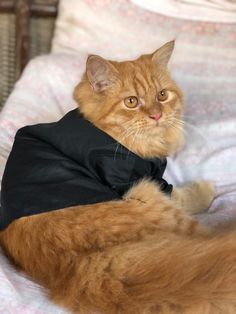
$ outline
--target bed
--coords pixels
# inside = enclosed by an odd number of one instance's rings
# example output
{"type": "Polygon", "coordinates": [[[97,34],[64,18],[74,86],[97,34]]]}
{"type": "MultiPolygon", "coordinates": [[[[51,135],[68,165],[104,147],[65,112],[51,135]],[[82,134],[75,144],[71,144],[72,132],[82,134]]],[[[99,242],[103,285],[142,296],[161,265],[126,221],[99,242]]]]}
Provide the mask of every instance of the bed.
{"type": "MultiPolygon", "coordinates": [[[[73,88],[78,82],[83,72],[87,55],[93,53],[108,58],[121,60],[133,58],[142,53],[151,52],[168,40],[176,38],[176,48],[170,66],[174,78],[184,91],[185,97],[186,143],[180,152],[170,158],[165,176],[168,181],[176,185],[197,179],[210,179],[216,184],[217,196],[208,211],[197,218],[206,224],[215,228],[236,218],[236,10],[235,6],[230,7],[230,16],[227,8],[231,1],[224,1],[227,6],[219,7],[222,1],[214,1],[218,6],[213,7],[210,15],[215,17],[201,22],[201,14],[195,10],[195,16],[186,4],[182,17],[178,11],[178,1],[166,1],[176,11],[165,11],[166,15],[158,11],[158,6],[144,5],[144,1],[119,0],[115,2],[111,0],[61,0],[59,7],[59,12],[50,54],[36,58],[28,64],[7,101],[0,115],[0,179],[17,130],[25,125],[58,120],[67,112],[77,106],[72,97],[73,88]],[[225,14],[221,15],[224,8],[225,14]],[[215,20],[217,15],[219,20],[215,20]]],[[[0,253],[0,313],[40,314],[53,313],[67,313],[62,309],[57,307],[50,302],[45,295],[46,292],[23,274],[15,271],[4,255],[0,253]]]]}

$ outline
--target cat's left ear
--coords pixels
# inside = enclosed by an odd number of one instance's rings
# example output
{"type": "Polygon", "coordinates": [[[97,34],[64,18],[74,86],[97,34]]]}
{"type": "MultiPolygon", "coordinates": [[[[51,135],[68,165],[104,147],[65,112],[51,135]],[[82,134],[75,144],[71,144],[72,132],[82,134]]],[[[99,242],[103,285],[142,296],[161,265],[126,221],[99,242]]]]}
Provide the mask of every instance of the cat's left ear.
{"type": "Polygon", "coordinates": [[[160,65],[164,67],[167,67],[168,63],[173,51],[175,45],[175,41],[173,40],[169,42],[168,42],[158,49],[151,55],[152,59],[152,61],[156,64],[160,65]]]}
{"type": "Polygon", "coordinates": [[[91,85],[95,91],[100,92],[105,90],[111,86],[117,79],[118,74],[118,70],[108,61],[99,56],[95,55],[90,55],[87,60],[86,69],[86,73],[89,81],[91,85]]]}

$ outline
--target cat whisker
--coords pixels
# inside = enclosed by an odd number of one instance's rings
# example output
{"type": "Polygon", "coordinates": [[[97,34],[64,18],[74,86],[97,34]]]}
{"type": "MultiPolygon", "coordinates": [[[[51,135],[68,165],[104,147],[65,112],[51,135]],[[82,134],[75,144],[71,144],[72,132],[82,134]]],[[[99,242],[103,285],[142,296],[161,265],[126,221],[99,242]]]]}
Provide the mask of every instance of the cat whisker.
{"type": "Polygon", "coordinates": [[[172,117],[166,120],[166,122],[170,124],[167,125],[177,126],[182,129],[183,129],[184,125],[184,122],[180,120],[175,118],[176,117],[172,117]]]}
{"type": "Polygon", "coordinates": [[[176,124],[172,123],[171,123],[168,125],[177,131],[181,133],[187,134],[186,133],[186,131],[182,128],[183,127],[176,124]]]}
{"type": "MultiPolygon", "coordinates": [[[[208,141],[208,139],[201,133],[203,132],[200,132],[198,128],[192,124],[186,121],[181,120],[175,117],[170,118],[173,120],[175,127],[177,124],[180,125],[184,127],[184,126],[186,127],[187,126],[191,128],[205,140],[203,141],[208,141]]],[[[182,130],[184,131],[186,135],[187,133],[186,128],[182,130]]]]}
{"type": "Polygon", "coordinates": [[[208,142],[208,138],[204,135],[203,134],[197,127],[188,122],[185,122],[186,125],[191,128],[199,135],[207,142],[208,142]]]}
{"type": "MultiPolygon", "coordinates": [[[[131,148],[133,146],[136,139],[138,135],[140,135],[145,131],[140,127],[139,127],[134,135],[132,145],[131,143],[131,148]]],[[[129,149],[127,156],[129,156],[130,152],[130,151],[129,149]]]]}
{"type": "Polygon", "coordinates": [[[176,132],[178,133],[176,134],[183,133],[185,137],[186,132],[184,128],[184,124],[183,121],[180,120],[174,117],[170,117],[172,118],[167,119],[168,127],[170,127],[176,132]]]}
{"type": "MultiPolygon", "coordinates": [[[[124,126],[129,125],[130,127],[132,122],[137,122],[137,121],[136,117],[131,118],[133,119],[127,121],[121,124],[124,126]]],[[[136,112],[136,114],[137,114],[137,113],[136,112]]]]}
{"type": "Polygon", "coordinates": [[[138,129],[139,129],[139,126],[135,126],[137,127],[131,127],[126,130],[122,133],[122,137],[118,138],[118,140],[116,148],[114,155],[114,161],[119,147],[122,143],[127,137],[132,136],[133,133],[138,129]]]}
{"type": "Polygon", "coordinates": [[[177,118],[174,116],[169,119],[173,121],[174,121],[180,124],[184,125],[186,123],[181,119],[177,118]]]}
{"type": "Polygon", "coordinates": [[[119,148],[120,145],[121,147],[121,143],[119,142],[122,142],[128,135],[129,137],[129,134],[125,134],[129,132],[128,131],[127,129],[124,133],[125,133],[123,136],[121,139],[118,139],[114,155],[114,160],[115,160],[117,152],[119,148]]]}

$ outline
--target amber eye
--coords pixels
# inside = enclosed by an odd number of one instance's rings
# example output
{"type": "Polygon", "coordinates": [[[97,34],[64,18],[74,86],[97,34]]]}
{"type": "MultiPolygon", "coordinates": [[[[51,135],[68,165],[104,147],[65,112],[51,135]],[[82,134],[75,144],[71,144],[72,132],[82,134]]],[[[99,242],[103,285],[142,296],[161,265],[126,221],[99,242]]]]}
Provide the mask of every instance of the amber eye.
{"type": "Polygon", "coordinates": [[[166,90],[165,89],[161,90],[158,94],[158,97],[157,97],[160,102],[163,101],[164,101],[168,98],[168,94],[166,90]]]}
{"type": "Polygon", "coordinates": [[[137,97],[133,96],[130,96],[124,99],[124,104],[129,108],[136,108],[138,105],[138,101],[137,97]]]}

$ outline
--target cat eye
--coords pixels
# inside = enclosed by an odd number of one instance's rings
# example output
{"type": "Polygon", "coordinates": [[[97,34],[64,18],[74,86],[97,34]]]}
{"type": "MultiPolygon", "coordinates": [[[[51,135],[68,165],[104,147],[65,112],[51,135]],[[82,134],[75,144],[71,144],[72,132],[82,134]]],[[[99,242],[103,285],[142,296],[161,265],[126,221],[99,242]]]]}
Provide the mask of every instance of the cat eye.
{"type": "Polygon", "coordinates": [[[137,97],[133,96],[129,96],[128,98],[127,96],[124,100],[124,105],[125,103],[126,107],[131,108],[132,108],[132,109],[137,107],[138,105],[138,101],[137,97]]]}
{"type": "Polygon", "coordinates": [[[168,94],[167,90],[164,89],[162,90],[158,93],[157,99],[158,97],[158,101],[162,102],[163,101],[167,100],[168,96],[168,94]]]}

